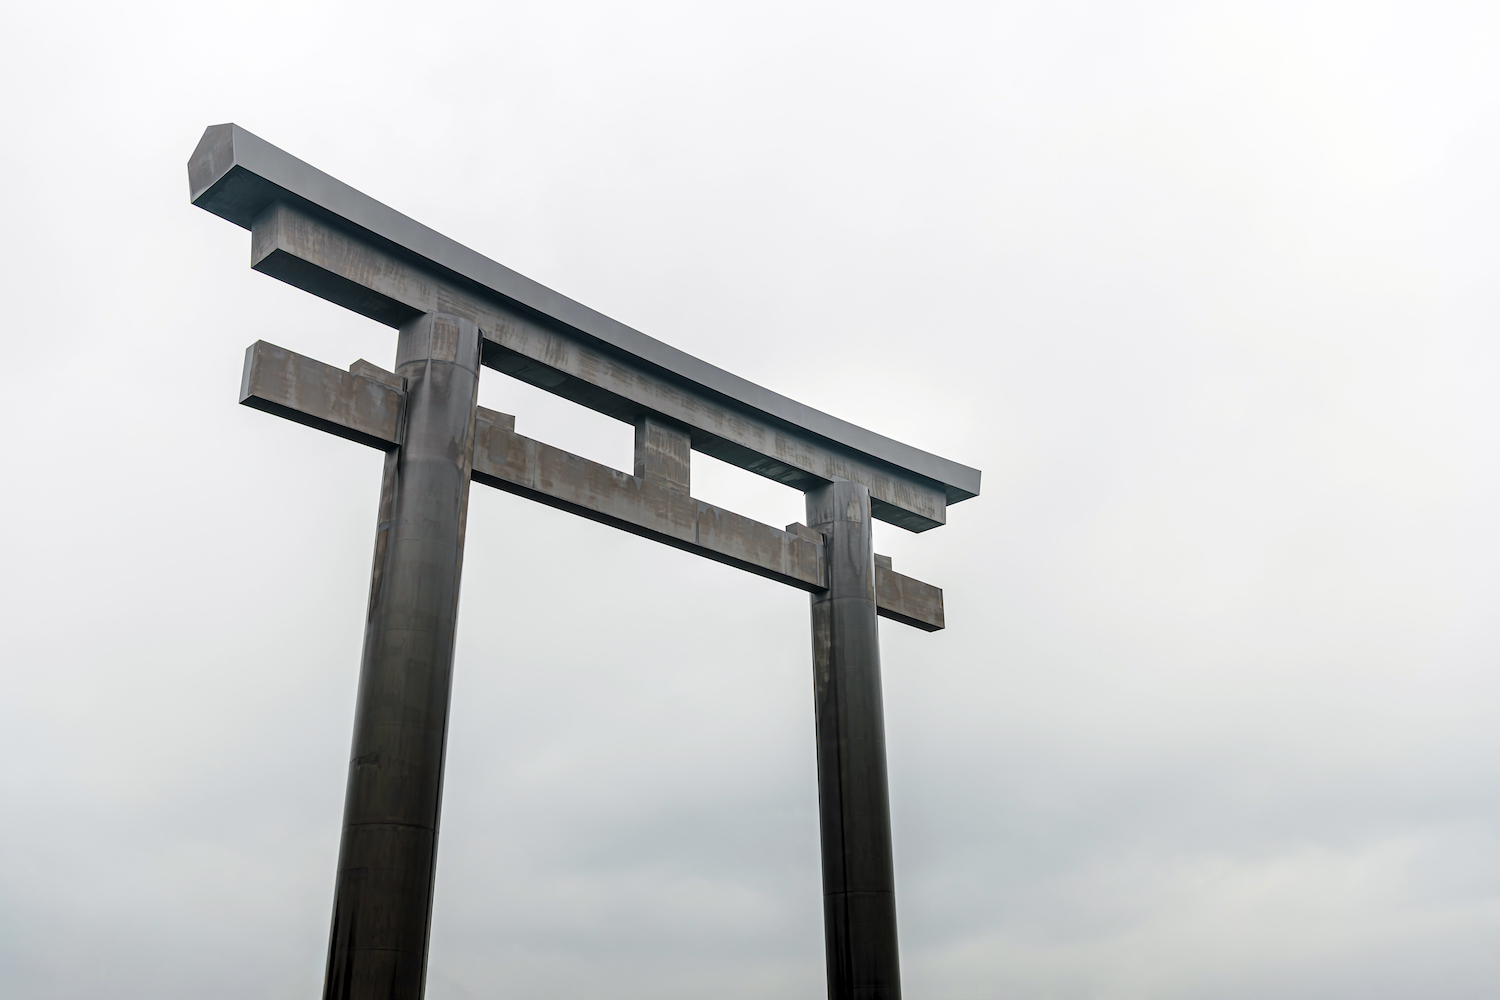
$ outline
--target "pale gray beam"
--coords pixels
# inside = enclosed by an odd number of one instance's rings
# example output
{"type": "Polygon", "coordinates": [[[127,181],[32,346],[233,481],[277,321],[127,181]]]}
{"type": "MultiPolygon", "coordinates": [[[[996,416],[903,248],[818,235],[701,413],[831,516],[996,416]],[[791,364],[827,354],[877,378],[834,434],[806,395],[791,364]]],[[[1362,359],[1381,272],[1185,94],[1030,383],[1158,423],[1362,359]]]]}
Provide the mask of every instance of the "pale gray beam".
{"type": "MultiPolygon", "coordinates": [[[[514,417],[478,406],[472,477],[477,481],[812,592],[825,588],[822,535],[798,523],[781,530],[691,498],[680,440],[672,442],[672,428],[658,425],[648,430],[636,464],[649,475],[633,476],[514,433],[514,417]]],[[[403,403],[399,377],[362,360],[351,367],[355,375],[260,340],[247,349],[241,403],[378,448],[389,449],[398,445],[399,422],[391,416],[403,403]],[[378,422],[370,418],[371,407],[359,403],[372,395],[383,401],[378,422]]],[[[880,616],[931,632],[944,627],[942,589],[893,572],[888,559],[880,556],[876,577],[880,616]]]]}
{"type": "Polygon", "coordinates": [[[875,573],[878,616],[928,632],[945,629],[945,616],[942,589],[894,571],[888,565],[876,567],[875,573]]]}
{"type": "Polygon", "coordinates": [[[941,484],[920,480],[826,446],[807,435],[749,417],[710,398],[657,377],[642,368],[612,357],[520,317],[497,315],[492,326],[485,325],[486,366],[627,422],[636,423],[645,415],[670,420],[687,428],[692,449],[805,492],[837,479],[861,482],[870,488],[878,518],[915,532],[945,524],[948,498],[941,484]]]}
{"type": "Polygon", "coordinates": [[[945,628],[943,592],[940,588],[893,571],[890,557],[877,554],[874,558],[877,609],[880,616],[930,632],[945,628]]]}
{"type": "MultiPolygon", "coordinates": [[[[760,387],[647,336],[536,283],[406,217],[238,127],[223,124],[208,128],[188,164],[193,203],[248,229],[278,201],[318,220],[352,240],[403,264],[432,282],[484,303],[488,309],[527,319],[592,350],[625,360],[663,382],[684,387],[726,409],[917,486],[937,490],[948,504],[979,494],[980,472],[864,429],[760,387]]],[[[371,287],[368,271],[311,268],[308,261],[256,253],[260,269],[394,327],[420,311],[464,311],[455,303],[413,303],[409,298],[371,287]]],[[[695,448],[774,478],[781,478],[780,462],[812,478],[794,485],[810,490],[839,477],[864,482],[862,476],[800,468],[784,454],[757,452],[757,443],[699,437],[716,433],[689,420],[695,448]],[[756,452],[770,461],[761,468],[749,464],[756,452]]],[[[901,497],[885,498],[880,483],[871,483],[873,515],[913,530],[924,530],[943,522],[922,506],[909,511],[901,497]]],[[[612,404],[565,379],[556,390],[606,413],[612,404]]],[[[627,401],[623,418],[633,423],[641,401],[627,401]]]]}
{"type": "MultiPolygon", "coordinates": [[[[799,524],[781,530],[691,498],[684,490],[632,476],[513,432],[514,417],[479,407],[474,480],[812,592],[823,589],[822,546],[818,533],[799,524]]],[[[945,628],[942,589],[893,571],[888,556],[875,568],[879,616],[929,632],[945,628]]]]}
{"type": "Polygon", "coordinates": [[[482,408],[478,409],[474,480],[808,591],[823,589],[822,546],[808,539],[699,501],[670,485],[630,475],[515,433],[508,428],[514,418],[482,408]]]}
{"type": "Polygon", "coordinates": [[[642,416],[636,423],[634,454],[634,477],[683,494],[691,493],[691,452],[690,437],[687,432],[651,416],[642,416]]]}

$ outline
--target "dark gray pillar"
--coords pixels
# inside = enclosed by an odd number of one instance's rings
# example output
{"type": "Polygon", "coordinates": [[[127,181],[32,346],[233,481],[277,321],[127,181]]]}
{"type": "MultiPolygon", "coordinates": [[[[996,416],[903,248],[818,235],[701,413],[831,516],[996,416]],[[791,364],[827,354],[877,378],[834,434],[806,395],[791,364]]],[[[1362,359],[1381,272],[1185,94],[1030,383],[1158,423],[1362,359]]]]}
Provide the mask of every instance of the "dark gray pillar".
{"type": "Polygon", "coordinates": [[[845,480],[807,493],[808,525],[825,535],[829,590],[811,597],[819,793],[828,988],[829,1000],[900,1000],[892,844],[888,794],[869,488],[845,480]]]}
{"type": "Polygon", "coordinates": [[[396,372],[406,380],[405,434],[401,446],[388,454],[385,466],[341,842],[324,1000],[420,1000],[424,986],[455,632],[472,457],[479,362],[479,334],[472,321],[430,313],[406,324],[399,333],[396,372]]]}

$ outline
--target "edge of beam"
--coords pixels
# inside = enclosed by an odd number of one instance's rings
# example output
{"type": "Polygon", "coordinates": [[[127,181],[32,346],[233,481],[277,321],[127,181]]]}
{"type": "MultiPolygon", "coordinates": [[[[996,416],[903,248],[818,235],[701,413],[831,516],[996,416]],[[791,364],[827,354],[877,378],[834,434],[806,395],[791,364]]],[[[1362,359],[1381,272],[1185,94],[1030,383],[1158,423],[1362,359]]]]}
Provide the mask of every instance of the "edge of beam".
{"type": "Polygon", "coordinates": [[[361,359],[347,372],[262,340],[250,344],[246,351],[239,397],[239,403],[379,450],[388,450],[400,444],[406,398],[399,377],[361,359]]]}
{"type": "Polygon", "coordinates": [[[208,127],[189,161],[190,199],[196,205],[247,230],[257,215],[278,200],[289,201],[440,273],[571,329],[581,335],[770,419],[821,437],[833,444],[944,485],[950,504],[979,495],[981,472],[868,430],[761,387],[648,336],[536,282],[411,219],[234,124],[228,123],[208,127]]]}
{"type": "Polygon", "coordinates": [[[877,555],[875,573],[877,615],[931,633],[945,628],[945,612],[942,589],[896,572],[890,568],[888,558],[877,555]],[[881,564],[880,559],[886,559],[886,565],[881,564]]]}

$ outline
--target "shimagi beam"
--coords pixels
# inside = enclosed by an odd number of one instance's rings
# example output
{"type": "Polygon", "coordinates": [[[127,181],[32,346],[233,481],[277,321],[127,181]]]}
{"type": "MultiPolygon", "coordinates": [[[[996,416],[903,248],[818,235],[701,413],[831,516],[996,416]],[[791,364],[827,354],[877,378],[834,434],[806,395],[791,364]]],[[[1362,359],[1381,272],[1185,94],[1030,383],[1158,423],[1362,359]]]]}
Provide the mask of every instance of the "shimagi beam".
{"type": "Polygon", "coordinates": [[[446,312],[477,323],[483,337],[482,363],[633,425],[654,417],[685,429],[691,448],[807,492],[842,478],[868,487],[872,516],[917,532],[945,523],[947,505],[979,495],[980,472],[885,437],[793,401],[690,356],[561,295],[408,218],[238,127],[224,125],[209,127],[189,163],[192,202],[252,232],[252,267],[395,328],[423,313],[446,312]]]}
{"type": "MultiPolygon", "coordinates": [[[[637,431],[635,476],[514,433],[514,417],[477,407],[472,479],[816,594],[828,588],[822,535],[799,523],[781,530],[690,497],[685,435],[670,426],[644,418],[637,431]]],[[[406,398],[401,378],[361,359],[347,372],[260,340],[247,349],[240,397],[243,404],[382,450],[399,446],[406,398]]],[[[875,556],[877,609],[881,616],[931,632],[945,627],[941,589],[892,571],[889,557],[875,556]]]]}

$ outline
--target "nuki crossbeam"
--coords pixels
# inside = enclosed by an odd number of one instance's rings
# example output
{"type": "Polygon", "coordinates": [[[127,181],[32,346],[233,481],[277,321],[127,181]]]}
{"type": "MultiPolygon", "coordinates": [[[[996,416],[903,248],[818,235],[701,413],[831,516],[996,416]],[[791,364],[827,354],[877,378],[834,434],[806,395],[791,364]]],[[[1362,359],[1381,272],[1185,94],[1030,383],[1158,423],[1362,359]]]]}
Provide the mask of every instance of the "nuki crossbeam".
{"type": "Polygon", "coordinates": [[[239,402],[383,451],[385,460],[325,983],[326,1000],[419,1000],[424,990],[453,651],[469,483],[480,482],[806,591],[810,593],[828,990],[831,1000],[900,1000],[900,986],[877,616],[934,632],[945,626],[942,589],[895,572],[889,558],[872,552],[872,518],[920,532],[946,523],[946,506],[978,495],[980,472],[865,430],[733,376],[547,289],[369,198],[235,125],[210,126],[188,164],[192,202],[251,231],[252,267],[397,330],[394,372],[360,359],[345,371],[259,340],[247,350],[239,402]],[[634,469],[619,471],[516,433],[515,417],[476,405],[481,367],[489,367],[631,424],[636,428],[634,469]],[[776,528],[691,497],[690,457],[695,449],[800,490],[807,496],[807,522],[776,528]]]}

